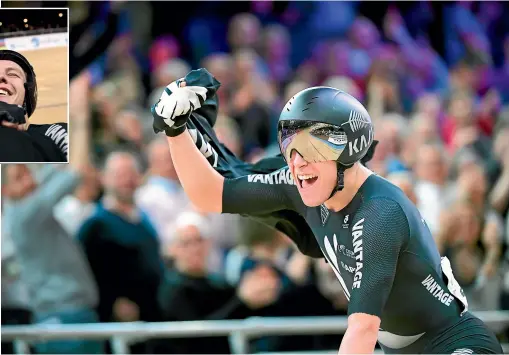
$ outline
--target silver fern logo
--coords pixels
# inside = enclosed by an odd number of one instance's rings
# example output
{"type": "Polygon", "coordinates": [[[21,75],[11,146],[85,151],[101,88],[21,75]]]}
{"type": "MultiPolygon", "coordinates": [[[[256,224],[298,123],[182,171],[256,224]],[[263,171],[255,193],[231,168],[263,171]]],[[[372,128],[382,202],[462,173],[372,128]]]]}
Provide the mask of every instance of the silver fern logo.
{"type": "Polygon", "coordinates": [[[369,120],[359,113],[353,110],[351,110],[348,122],[342,124],[349,124],[352,132],[355,132],[360,129],[365,127],[370,124],[369,120]]]}
{"type": "Polygon", "coordinates": [[[321,217],[322,225],[325,225],[329,217],[329,210],[323,205],[321,205],[320,208],[320,213],[321,217]]]}

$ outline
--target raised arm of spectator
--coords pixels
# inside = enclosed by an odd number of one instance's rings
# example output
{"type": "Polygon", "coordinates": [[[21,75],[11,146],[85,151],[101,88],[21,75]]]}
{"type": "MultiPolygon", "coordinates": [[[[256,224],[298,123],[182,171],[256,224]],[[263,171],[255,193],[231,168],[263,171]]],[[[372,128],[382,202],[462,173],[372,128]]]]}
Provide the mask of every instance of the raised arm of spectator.
{"type": "Polygon", "coordinates": [[[445,91],[449,87],[448,78],[449,76],[447,66],[440,56],[429,46],[423,51],[422,45],[418,44],[410,35],[404,23],[402,18],[398,12],[392,10],[387,13],[384,22],[384,28],[386,36],[398,44],[405,61],[412,67],[425,72],[432,76],[433,88],[436,91],[445,91]],[[423,53],[427,54],[426,58],[423,58],[423,53]]]}
{"type": "Polygon", "coordinates": [[[449,10],[451,15],[449,19],[454,29],[463,42],[463,44],[471,50],[476,51],[481,51],[486,53],[490,53],[490,42],[483,25],[480,22],[474,13],[468,8],[462,4],[454,4],[449,10]]]}
{"type": "Polygon", "coordinates": [[[70,142],[69,157],[70,167],[74,170],[80,170],[89,163],[90,147],[91,136],[90,121],[91,114],[90,109],[89,93],[90,85],[90,77],[88,72],[84,72],[70,82],[70,132],[69,136],[70,142]]]}
{"type": "Polygon", "coordinates": [[[450,210],[445,210],[440,212],[439,221],[438,226],[439,226],[438,230],[435,235],[433,235],[435,242],[440,253],[443,254],[447,247],[448,246],[451,234],[454,233],[455,225],[455,218],[454,211],[450,210]]]}
{"type": "Polygon", "coordinates": [[[497,271],[502,250],[503,228],[503,219],[495,212],[489,214],[482,232],[482,242],[486,251],[482,269],[481,272],[488,277],[493,277],[497,271]]]}
{"type": "MultiPolygon", "coordinates": [[[[491,206],[496,210],[502,214],[507,208],[509,201],[509,169],[505,168],[495,184],[490,194],[489,198],[491,206]]],[[[505,159],[509,160],[509,158],[505,159]]]]}
{"type": "Polygon", "coordinates": [[[509,135],[509,128],[505,128],[503,131],[498,133],[494,145],[495,155],[498,155],[502,166],[502,172],[492,189],[489,197],[489,201],[492,207],[500,213],[503,214],[507,209],[509,202],[509,142],[507,142],[509,135]]]}
{"type": "Polygon", "coordinates": [[[371,116],[375,122],[380,120],[379,119],[383,116],[385,112],[385,103],[381,86],[379,84],[376,80],[370,79],[367,86],[368,96],[367,108],[371,116]]]}
{"type": "Polygon", "coordinates": [[[20,218],[30,221],[36,218],[46,218],[53,213],[53,207],[57,203],[66,195],[72,193],[79,184],[81,180],[81,171],[86,168],[88,161],[90,136],[89,121],[90,117],[88,96],[89,82],[88,75],[83,74],[71,82],[70,89],[70,120],[72,128],[70,130],[70,165],[48,164],[42,172],[44,176],[38,187],[31,198],[26,200],[26,205],[23,214],[20,218]]]}
{"type": "MultiPolygon", "coordinates": [[[[96,38],[92,41],[92,37],[90,32],[93,24],[94,11],[81,23],[75,25],[70,32],[70,35],[73,40],[70,41],[70,51],[71,55],[70,68],[70,78],[72,79],[101,55],[102,55],[114,39],[117,33],[118,15],[119,7],[112,7],[104,23],[104,31],[96,38]]],[[[92,4],[92,9],[98,10],[92,4]]]]}

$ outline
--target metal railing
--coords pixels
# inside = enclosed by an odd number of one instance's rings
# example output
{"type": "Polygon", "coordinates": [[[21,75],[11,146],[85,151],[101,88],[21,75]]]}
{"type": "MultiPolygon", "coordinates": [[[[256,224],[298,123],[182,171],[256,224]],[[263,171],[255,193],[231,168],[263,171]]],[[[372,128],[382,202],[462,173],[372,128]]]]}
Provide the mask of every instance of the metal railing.
{"type": "MultiPolygon", "coordinates": [[[[147,323],[143,322],[86,324],[54,324],[19,326],[1,326],[2,341],[13,340],[17,353],[29,353],[29,343],[58,339],[109,339],[111,343],[113,352],[117,354],[129,354],[129,343],[155,338],[172,338],[214,336],[228,336],[232,352],[236,354],[245,354],[249,352],[249,340],[254,337],[273,335],[299,335],[322,334],[335,334],[344,333],[347,327],[347,317],[300,317],[290,318],[255,317],[242,320],[195,321],[147,323]]],[[[497,333],[509,326],[509,311],[473,312],[497,333]]],[[[504,343],[504,351],[508,350],[508,346],[504,343]]]]}

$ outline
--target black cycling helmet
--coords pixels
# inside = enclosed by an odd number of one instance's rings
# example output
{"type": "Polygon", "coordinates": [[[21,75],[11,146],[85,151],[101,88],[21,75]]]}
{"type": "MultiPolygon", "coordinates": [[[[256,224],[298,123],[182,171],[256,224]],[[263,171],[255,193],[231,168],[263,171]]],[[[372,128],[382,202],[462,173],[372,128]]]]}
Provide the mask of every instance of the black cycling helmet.
{"type": "Polygon", "coordinates": [[[29,118],[35,110],[37,103],[37,85],[35,72],[32,66],[26,58],[18,52],[10,50],[0,50],[0,60],[6,60],[14,62],[20,66],[24,71],[26,75],[27,79],[26,83],[24,84],[25,88],[25,95],[24,102],[23,106],[29,118]]]}
{"type": "Polygon", "coordinates": [[[332,160],[338,162],[338,184],[330,196],[344,187],[344,171],[366,156],[373,142],[374,133],[370,116],[362,104],[352,96],[340,90],[329,87],[313,87],[301,91],[289,100],[281,113],[278,124],[278,140],[282,155],[288,163],[292,152],[296,150],[307,162],[316,162],[332,160]]]}

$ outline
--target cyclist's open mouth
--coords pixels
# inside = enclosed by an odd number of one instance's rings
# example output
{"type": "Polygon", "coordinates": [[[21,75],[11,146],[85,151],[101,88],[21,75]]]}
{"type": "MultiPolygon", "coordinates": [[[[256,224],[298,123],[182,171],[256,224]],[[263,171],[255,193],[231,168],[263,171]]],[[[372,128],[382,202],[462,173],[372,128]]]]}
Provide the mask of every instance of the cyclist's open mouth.
{"type": "Polygon", "coordinates": [[[309,187],[311,186],[317,181],[318,177],[318,176],[310,174],[298,174],[297,176],[299,181],[300,187],[304,189],[309,187]]]}
{"type": "Polygon", "coordinates": [[[0,87],[0,101],[2,101],[8,103],[9,103],[10,99],[10,98],[12,95],[12,93],[10,89],[4,87],[0,87]]]}

